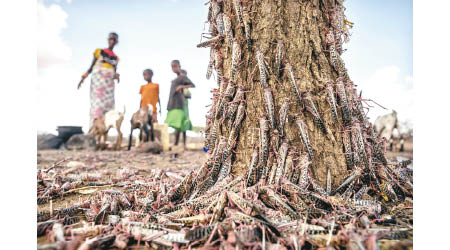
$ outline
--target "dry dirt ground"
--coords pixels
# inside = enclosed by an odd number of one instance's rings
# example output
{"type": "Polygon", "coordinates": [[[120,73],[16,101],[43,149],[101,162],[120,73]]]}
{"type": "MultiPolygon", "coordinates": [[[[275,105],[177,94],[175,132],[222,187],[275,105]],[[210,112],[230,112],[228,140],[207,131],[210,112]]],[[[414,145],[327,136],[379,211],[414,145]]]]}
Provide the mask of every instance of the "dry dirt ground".
{"type": "MultiPolygon", "coordinates": [[[[136,151],[128,151],[124,150],[118,151],[78,151],[56,150],[48,150],[38,151],[37,156],[37,169],[47,169],[52,167],[56,163],[66,159],[64,163],[71,162],[83,163],[85,171],[79,174],[86,174],[96,172],[100,170],[104,173],[111,173],[111,177],[117,175],[123,171],[130,169],[136,169],[140,170],[140,174],[150,173],[153,169],[162,169],[166,171],[180,172],[180,170],[196,168],[200,167],[207,158],[207,154],[202,150],[201,143],[196,143],[196,140],[188,140],[188,149],[184,151],[178,149],[168,152],[163,152],[159,154],[144,153],[140,153],[136,151]],[[174,152],[178,153],[177,157],[171,156],[174,152]]],[[[68,194],[43,204],[38,204],[38,212],[43,211],[57,210],[70,207],[82,201],[88,200],[96,193],[88,194],[78,194],[68,194]]],[[[44,244],[49,243],[49,239],[44,236],[37,239],[38,244],[44,244]]],[[[108,185],[104,187],[97,187],[97,190],[110,188],[108,185]]],[[[120,190],[120,186],[114,188],[120,190]]]]}
{"type": "MultiPolygon", "coordinates": [[[[142,175],[160,169],[169,172],[171,171],[176,172],[200,167],[207,158],[207,154],[202,150],[202,144],[200,139],[194,138],[188,141],[188,145],[189,149],[183,152],[179,150],[175,151],[179,153],[177,157],[171,157],[174,151],[160,153],[162,154],[140,153],[136,151],[128,151],[124,150],[118,151],[74,151],[52,150],[38,151],[37,156],[37,169],[48,169],[61,160],[67,160],[66,162],[80,162],[85,165],[82,169],[86,172],[79,174],[86,174],[94,172],[110,173],[112,176],[117,175],[122,171],[129,169],[138,169],[142,175]]],[[[38,206],[38,212],[44,210],[49,211],[50,209],[57,210],[69,207],[75,204],[89,199],[94,194],[78,194],[68,194],[62,197],[56,198],[51,202],[47,202],[38,206]]],[[[405,157],[401,159],[412,159],[412,141],[408,141],[405,146],[405,152],[387,152],[387,157],[394,160],[398,156],[405,157]]],[[[48,243],[49,239],[44,236],[38,238],[38,244],[48,243]]],[[[109,187],[98,187],[97,190],[101,190],[109,187]]],[[[120,189],[120,187],[115,188],[120,189]]]]}
{"type": "MultiPolygon", "coordinates": [[[[200,167],[203,162],[207,159],[207,154],[199,150],[187,150],[183,152],[177,151],[180,154],[175,158],[171,157],[172,152],[162,152],[161,154],[141,153],[130,151],[72,151],[49,150],[38,151],[37,158],[37,169],[46,169],[52,167],[55,163],[65,159],[69,162],[71,161],[80,162],[85,164],[86,169],[93,168],[97,169],[108,170],[112,173],[128,167],[145,170],[157,169],[163,169],[167,171],[182,169],[190,169],[200,167]]],[[[77,202],[79,197],[66,196],[53,201],[53,209],[57,209],[67,204],[69,207],[74,197],[77,202]]],[[[38,205],[38,209],[48,209],[49,203],[42,205],[38,205]]],[[[86,170],[86,174],[90,171],[86,170]]]]}
{"type": "MultiPolygon", "coordinates": [[[[136,167],[140,169],[164,169],[169,171],[179,169],[190,169],[200,167],[203,162],[207,159],[207,154],[202,151],[200,139],[193,138],[188,141],[188,149],[183,152],[179,150],[164,152],[160,154],[142,153],[134,151],[78,151],[46,150],[38,151],[37,158],[37,169],[47,169],[57,162],[66,159],[69,161],[78,161],[84,163],[87,168],[92,167],[107,169],[113,171],[118,171],[125,167],[136,167]],[[176,151],[179,155],[175,158],[171,158],[171,154],[176,151]]],[[[393,151],[386,151],[387,157],[392,160],[402,159],[413,159],[413,146],[412,141],[405,142],[405,152],[393,151]]],[[[66,196],[53,202],[54,209],[60,208],[65,205],[70,206],[74,198],[77,203],[79,197],[66,196]]],[[[48,209],[49,203],[37,207],[39,209],[48,209]]]]}

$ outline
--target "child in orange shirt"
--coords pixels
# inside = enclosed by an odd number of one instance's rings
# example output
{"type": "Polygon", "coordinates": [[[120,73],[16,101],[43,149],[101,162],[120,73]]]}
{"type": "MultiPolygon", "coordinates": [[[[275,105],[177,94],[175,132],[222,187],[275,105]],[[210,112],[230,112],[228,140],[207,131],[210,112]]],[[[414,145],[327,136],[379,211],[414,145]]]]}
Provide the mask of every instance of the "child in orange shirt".
{"type": "Polygon", "coordinates": [[[159,96],[159,85],[156,83],[152,83],[153,71],[150,69],[145,69],[143,73],[144,78],[147,82],[147,84],[141,86],[139,93],[141,94],[141,98],[140,107],[146,107],[150,103],[153,107],[153,115],[152,119],[154,123],[157,123],[157,110],[156,103],[158,102],[160,110],[159,111],[160,116],[161,114],[161,108],[159,96]]]}

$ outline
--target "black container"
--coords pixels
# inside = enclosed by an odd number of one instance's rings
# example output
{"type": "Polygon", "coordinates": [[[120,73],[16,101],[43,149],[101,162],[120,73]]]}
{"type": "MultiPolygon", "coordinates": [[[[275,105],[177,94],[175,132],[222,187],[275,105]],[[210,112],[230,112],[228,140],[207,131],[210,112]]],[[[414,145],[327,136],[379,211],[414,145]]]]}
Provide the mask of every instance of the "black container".
{"type": "Polygon", "coordinates": [[[82,127],[78,126],[59,126],[57,127],[58,135],[61,139],[62,137],[62,139],[64,143],[68,141],[71,136],[77,134],[83,134],[82,127]]]}

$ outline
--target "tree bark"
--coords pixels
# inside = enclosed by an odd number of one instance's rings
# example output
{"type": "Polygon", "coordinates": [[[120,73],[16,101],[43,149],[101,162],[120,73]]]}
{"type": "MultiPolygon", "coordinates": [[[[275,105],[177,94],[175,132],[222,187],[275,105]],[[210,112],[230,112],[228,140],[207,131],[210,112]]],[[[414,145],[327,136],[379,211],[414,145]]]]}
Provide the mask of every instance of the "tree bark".
{"type": "MultiPolygon", "coordinates": [[[[332,190],[341,184],[351,166],[347,166],[342,136],[344,125],[341,111],[338,107],[337,123],[333,118],[330,104],[327,100],[327,83],[336,83],[338,76],[346,83],[351,83],[338,53],[337,55],[338,65],[331,59],[326,33],[333,29],[338,15],[330,17],[330,13],[334,14],[342,6],[333,0],[325,1],[314,0],[310,1],[266,1],[248,0],[246,1],[231,1],[211,2],[210,13],[211,30],[215,42],[210,44],[215,61],[210,63],[208,67],[214,66],[218,76],[218,85],[211,111],[207,116],[207,143],[210,147],[211,159],[215,158],[220,151],[213,149],[219,145],[220,137],[230,138],[230,129],[226,118],[228,107],[239,102],[233,94],[227,96],[225,85],[232,83],[245,90],[246,115],[239,127],[234,149],[228,153],[233,155],[231,173],[235,176],[248,174],[253,151],[256,144],[262,151],[261,144],[260,118],[264,114],[270,121],[269,108],[266,101],[257,58],[257,51],[262,52],[267,69],[267,82],[273,97],[274,119],[275,126],[270,126],[269,138],[271,146],[269,154],[275,153],[276,162],[280,161],[278,146],[284,141],[288,143],[290,155],[294,160],[294,166],[299,164],[297,158],[308,151],[298,126],[297,117],[304,122],[312,150],[310,171],[314,179],[323,189],[326,185],[327,172],[330,168],[332,190]],[[285,98],[289,99],[287,122],[283,131],[279,131],[281,122],[279,113],[285,98]],[[234,46],[239,46],[240,54],[235,77],[233,75],[233,50],[238,49],[234,46]],[[301,100],[296,94],[287,65],[290,63],[301,100]],[[277,56],[280,50],[283,55],[279,76],[277,56]],[[223,104],[224,115],[216,113],[218,104],[223,104]],[[312,104],[317,109],[319,118],[315,117],[310,110],[312,104]],[[231,33],[227,27],[227,16],[231,22],[231,33]],[[221,21],[217,16],[224,15],[225,29],[221,21]],[[231,45],[229,34],[232,34],[235,44],[231,45]],[[246,38],[246,33],[250,34],[251,46],[246,38]],[[320,120],[324,123],[325,129],[321,129],[320,120]],[[307,96],[310,96],[313,103],[308,102],[307,96]],[[284,46],[279,48],[280,40],[284,46]]],[[[342,38],[339,34],[336,47],[341,50],[342,38]]],[[[268,163],[263,168],[271,168],[271,158],[268,163]]],[[[335,99],[337,95],[332,86],[335,99]]]]}
{"type": "MultiPolygon", "coordinates": [[[[169,193],[168,200],[163,199],[162,203],[174,202],[179,205],[166,204],[163,211],[173,211],[170,217],[185,216],[189,220],[200,220],[201,225],[211,216],[208,226],[191,230],[185,236],[192,241],[201,239],[215,228],[222,227],[224,232],[233,228],[236,222],[241,225],[263,223],[277,237],[283,236],[271,221],[283,223],[304,218],[304,223],[314,224],[311,218],[328,218],[328,223],[342,225],[365,211],[373,218],[378,218],[383,211],[412,195],[412,184],[407,170],[399,164],[388,162],[384,156],[379,138],[365,115],[361,101],[340,57],[343,42],[348,39],[348,27],[352,24],[345,19],[343,4],[332,1],[301,1],[211,0],[208,19],[211,24],[209,40],[201,42],[197,47],[211,47],[211,55],[206,76],[210,77],[214,67],[219,85],[213,92],[213,102],[207,117],[205,146],[209,151],[209,158],[201,168],[189,174],[169,193]]],[[[273,238],[268,241],[289,243],[294,234],[286,234],[283,240],[273,238]]],[[[255,236],[251,241],[266,241],[255,236]]],[[[361,240],[354,238],[348,241],[361,240]]]]}

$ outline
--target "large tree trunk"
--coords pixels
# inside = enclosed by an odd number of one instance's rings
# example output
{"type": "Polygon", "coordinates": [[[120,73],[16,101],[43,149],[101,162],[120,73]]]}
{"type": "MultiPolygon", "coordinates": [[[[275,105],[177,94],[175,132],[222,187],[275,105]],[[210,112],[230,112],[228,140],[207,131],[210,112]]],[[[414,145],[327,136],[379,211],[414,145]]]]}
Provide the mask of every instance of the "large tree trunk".
{"type": "MultiPolygon", "coordinates": [[[[339,123],[333,120],[331,108],[327,99],[326,82],[334,83],[339,74],[331,64],[326,38],[326,34],[331,28],[331,9],[338,7],[333,1],[296,1],[249,1],[225,1],[221,2],[221,15],[230,16],[233,36],[241,51],[241,55],[237,70],[235,84],[245,88],[246,116],[241,125],[236,144],[232,165],[232,173],[236,175],[247,174],[254,145],[260,145],[259,131],[261,114],[269,117],[257,59],[257,50],[261,51],[268,69],[267,82],[273,96],[275,127],[270,127],[270,139],[274,142],[277,138],[275,130],[280,130],[279,110],[285,99],[289,97],[288,116],[284,131],[279,131],[289,145],[289,151],[294,156],[307,151],[295,118],[300,117],[306,125],[313,154],[311,173],[321,187],[325,187],[328,167],[331,171],[332,187],[335,187],[341,183],[347,171],[342,139],[343,122],[339,111],[339,123]],[[320,124],[313,121],[315,117],[305,108],[310,105],[303,96],[309,94],[326,128],[326,135],[320,128],[320,124]],[[297,87],[302,96],[302,101],[297,97],[286,66],[287,61],[291,66],[297,87]],[[277,57],[280,40],[283,45],[281,49],[284,61],[281,65],[281,72],[278,77],[277,57]],[[252,28],[246,30],[239,22],[239,18],[234,3],[240,6],[244,22],[252,28]],[[249,48],[246,38],[246,31],[251,33],[251,47],[249,48]]],[[[221,80],[232,82],[232,46],[228,46],[226,32],[223,39],[211,46],[222,55],[223,63],[216,63],[218,70],[223,72],[223,78],[218,80],[220,86],[221,80]]],[[[218,122],[218,137],[209,143],[217,145],[221,135],[229,138],[230,131],[226,123],[218,122]]],[[[214,109],[206,124],[214,131],[214,120],[222,116],[214,117],[214,109]]],[[[225,99],[221,90],[221,95],[215,97],[215,103],[225,99]]],[[[220,30],[221,24],[213,20],[212,25],[220,30]]],[[[230,99],[225,101],[225,111],[230,103],[230,99]]],[[[279,149],[271,147],[270,150],[275,152],[279,149]]],[[[346,76],[345,71],[340,74],[346,76]]]]}
{"type": "MultiPolygon", "coordinates": [[[[348,38],[347,25],[352,24],[345,19],[342,5],[333,1],[274,1],[240,0],[219,1],[211,0],[209,16],[211,39],[200,43],[197,47],[211,47],[212,54],[207,73],[207,79],[215,68],[218,82],[217,89],[213,91],[213,102],[207,118],[205,147],[209,149],[209,158],[201,168],[187,175],[180,184],[173,188],[161,202],[166,205],[159,211],[168,213],[171,218],[185,217],[182,221],[194,221],[206,226],[192,229],[185,234],[188,241],[204,240],[211,234],[208,243],[213,237],[213,230],[220,227],[222,237],[226,237],[224,232],[238,230],[235,224],[242,225],[241,229],[248,229],[247,225],[263,225],[271,231],[269,242],[282,242],[294,248],[298,242],[292,243],[299,231],[297,227],[283,227],[284,223],[302,218],[303,223],[313,223],[312,218],[325,218],[326,225],[345,224],[366,212],[371,219],[379,218],[383,206],[391,206],[412,196],[412,186],[405,166],[388,162],[381,149],[381,142],[368,121],[359,98],[340,57],[343,40],[348,38]]],[[[362,246],[361,240],[348,231],[341,235],[351,234],[347,249],[353,249],[354,245],[362,246]]],[[[252,238],[245,237],[251,246],[256,241],[266,242],[260,233],[254,233],[252,238]]],[[[157,221],[164,222],[165,216],[157,221]]],[[[344,242],[334,243],[341,246],[344,242]]]]}

